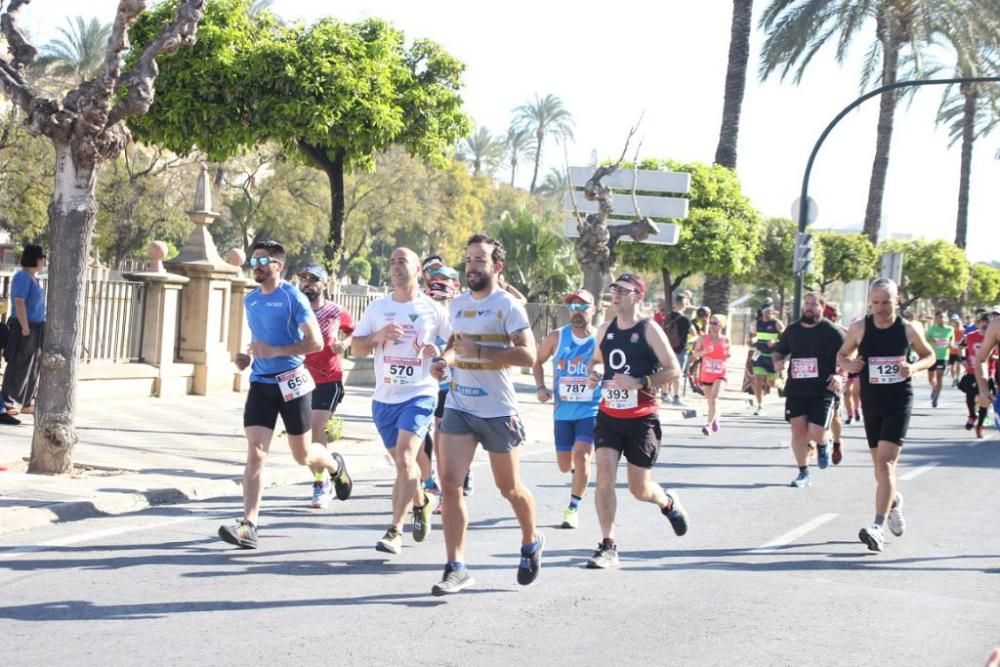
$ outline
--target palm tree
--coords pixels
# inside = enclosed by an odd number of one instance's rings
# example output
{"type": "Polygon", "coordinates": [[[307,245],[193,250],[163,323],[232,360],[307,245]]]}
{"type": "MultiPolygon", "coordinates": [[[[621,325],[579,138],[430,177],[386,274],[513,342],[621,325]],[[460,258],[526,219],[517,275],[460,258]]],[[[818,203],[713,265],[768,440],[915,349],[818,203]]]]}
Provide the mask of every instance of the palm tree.
{"type": "Polygon", "coordinates": [[[42,47],[40,56],[36,62],[36,67],[59,76],[71,76],[82,82],[94,76],[103,64],[105,52],[111,29],[111,24],[102,24],[94,17],[88,22],[80,15],[74,19],[67,19],[69,29],[59,28],[62,37],[51,41],[42,47]]]}
{"type": "Polygon", "coordinates": [[[248,15],[252,17],[259,17],[263,12],[272,12],[273,0],[253,0],[248,10],[248,15]]]}
{"type": "Polygon", "coordinates": [[[473,176],[478,176],[485,172],[491,174],[499,163],[503,160],[505,152],[505,142],[501,139],[495,137],[484,127],[479,127],[476,132],[464,138],[460,147],[460,159],[472,162],[473,176]]]}
{"type": "Polygon", "coordinates": [[[508,129],[505,145],[507,155],[511,169],[510,187],[514,187],[515,183],[516,171],[521,157],[530,157],[534,150],[534,134],[528,129],[519,129],[513,126],[508,129]]]}
{"type": "Polygon", "coordinates": [[[554,168],[550,168],[543,181],[536,189],[536,194],[541,196],[552,197],[561,196],[567,189],[569,181],[566,173],[560,169],[554,168]]]}
{"type": "MultiPolygon", "coordinates": [[[[749,40],[752,24],[753,0],[733,0],[733,10],[727,70],[725,86],[723,115],[715,157],[715,162],[720,165],[735,170],[737,161],[738,137],[742,104],[745,89],[747,66],[749,55],[749,40]]],[[[732,279],[728,274],[723,276],[706,276],[704,288],[704,302],[715,312],[724,314],[728,313],[728,305],[731,299],[732,279]]]]}
{"type": "MultiPolygon", "coordinates": [[[[906,0],[772,0],[760,20],[760,26],[767,34],[763,48],[760,69],[761,80],[778,71],[782,80],[794,71],[793,82],[798,83],[817,52],[831,40],[836,39],[836,59],[842,63],[852,41],[861,31],[874,27],[874,38],[867,50],[861,78],[862,90],[870,85],[888,85],[896,82],[901,58],[905,50],[919,62],[922,49],[929,41],[931,27],[937,16],[945,12],[956,15],[974,5],[985,7],[996,0],[936,0],[932,2],[906,0]]],[[[878,239],[897,95],[894,90],[881,95],[875,154],[871,175],[863,231],[875,243],[878,239]]]]}
{"type": "Polygon", "coordinates": [[[543,145],[547,134],[559,141],[573,138],[573,121],[570,112],[565,109],[561,100],[552,94],[547,94],[543,99],[536,94],[534,102],[529,102],[516,107],[514,111],[516,115],[514,122],[519,129],[528,129],[534,132],[535,142],[534,170],[529,192],[533,194],[535,192],[543,145]]]}

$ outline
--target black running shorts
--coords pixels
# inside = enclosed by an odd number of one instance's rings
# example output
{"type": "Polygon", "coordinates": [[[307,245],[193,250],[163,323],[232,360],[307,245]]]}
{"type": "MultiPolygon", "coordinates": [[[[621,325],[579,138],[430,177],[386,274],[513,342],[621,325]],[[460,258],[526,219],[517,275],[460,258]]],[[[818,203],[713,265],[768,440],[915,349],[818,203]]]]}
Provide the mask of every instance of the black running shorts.
{"type": "Polygon", "coordinates": [[[614,449],[625,456],[627,462],[641,468],[652,468],[657,459],[662,437],[660,421],[656,414],[630,419],[612,417],[602,412],[598,412],[593,432],[595,448],[605,447],[614,449]]]}
{"type": "Polygon", "coordinates": [[[902,446],[909,426],[911,409],[909,405],[892,411],[875,411],[868,404],[864,404],[863,420],[867,439],[870,448],[877,448],[880,441],[886,441],[902,446]]]}
{"type": "Polygon", "coordinates": [[[830,427],[837,399],[835,395],[828,393],[821,396],[805,397],[786,396],[785,416],[786,422],[797,417],[806,416],[809,424],[820,426],[826,429],[830,427]]]}
{"type": "Polygon", "coordinates": [[[930,367],[929,371],[942,371],[946,370],[947,364],[946,360],[942,359],[938,359],[933,366],[930,367]]]}
{"type": "Polygon", "coordinates": [[[311,426],[311,393],[305,395],[287,402],[283,400],[279,386],[271,383],[252,382],[246,401],[244,413],[244,427],[263,427],[273,431],[276,426],[278,414],[281,416],[287,435],[301,435],[307,433],[311,426]]]}
{"type": "Polygon", "coordinates": [[[312,393],[311,406],[312,410],[334,412],[344,396],[344,390],[342,382],[318,383],[312,393]]]}

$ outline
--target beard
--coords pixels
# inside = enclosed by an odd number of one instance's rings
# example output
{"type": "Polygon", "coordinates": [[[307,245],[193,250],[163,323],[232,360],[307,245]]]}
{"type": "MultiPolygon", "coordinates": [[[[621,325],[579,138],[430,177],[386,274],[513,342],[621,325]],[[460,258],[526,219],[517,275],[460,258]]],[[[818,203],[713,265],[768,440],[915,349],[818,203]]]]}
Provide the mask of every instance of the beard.
{"type": "Polygon", "coordinates": [[[571,318],[571,326],[578,328],[583,328],[587,326],[588,322],[588,318],[584,315],[578,314],[574,314],[571,318]]]}
{"type": "Polygon", "coordinates": [[[809,324],[815,324],[821,319],[818,315],[814,313],[806,313],[804,312],[801,316],[801,322],[809,324]]]}
{"type": "Polygon", "coordinates": [[[467,274],[467,283],[471,291],[482,291],[487,289],[492,286],[493,276],[479,273],[481,274],[467,274]]]}
{"type": "Polygon", "coordinates": [[[316,290],[312,290],[308,291],[302,290],[305,295],[310,302],[315,302],[320,297],[320,292],[316,290]]]}
{"type": "Polygon", "coordinates": [[[253,276],[254,281],[259,284],[263,282],[267,279],[267,272],[254,271],[253,276]]]}

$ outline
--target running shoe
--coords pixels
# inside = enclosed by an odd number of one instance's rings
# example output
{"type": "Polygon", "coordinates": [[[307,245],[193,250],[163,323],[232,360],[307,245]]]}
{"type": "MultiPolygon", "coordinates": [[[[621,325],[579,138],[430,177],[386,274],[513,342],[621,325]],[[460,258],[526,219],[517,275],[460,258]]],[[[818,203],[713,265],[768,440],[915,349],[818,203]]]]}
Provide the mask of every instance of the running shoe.
{"type": "Polygon", "coordinates": [[[716,419],[711,422],[711,430],[714,434],[715,433],[719,432],[720,428],[720,425],[718,419],[716,419]]]}
{"type": "Polygon", "coordinates": [[[824,445],[818,445],[818,451],[817,464],[820,469],[825,469],[829,467],[830,463],[830,454],[828,445],[822,444],[824,445]]]}
{"type": "Polygon", "coordinates": [[[852,414],[848,413],[845,419],[845,425],[851,425],[852,423],[852,414]]]}
{"type": "Polygon", "coordinates": [[[937,408],[938,406],[938,398],[935,394],[935,396],[933,396],[931,400],[932,408],[937,408]]]}
{"type": "Polygon", "coordinates": [[[469,496],[473,495],[474,489],[474,485],[473,474],[470,469],[467,473],[464,480],[463,485],[463,496],[469,496]]]}
{"type": "Polygon", "coordinates": [[[798,475],[795,479],[791,481],[790,486],[800,488],[811,486],[811,482],[812,482],[810,473],[807,471],[800,471],[798,475]]]}
{"type": "Polygon", "coordinates": [[[6,425],[10,425],[14,426],[21,425],[22,421],[7,412],[2,412],[4,413],[0,413],[0,424],[6,425]]]}
{"type": "Polygon", "coordinates": [[[884,538],[882,530],[878,525],[873,523],[869,526],[861,529],[859,532],[859,537],[860,541],[866,544],[869,550],[879,552],[883,551],[884,545],[884,538]]]}
{"type": "Polygon", "coordinates": [[[977,438],[979,439],[983,439],[984,437],[984,427],[980,427],[978,425],[975,429],[975,433],[977,438]]]}
{"type": "Polygon", "coordinates": [[[674,395],[672,399],[672,404],[676,406],[682,406],[685,404],[684,403],[678,395],[674,395]]]}
{"type": "Polygon", "coordinates": [[[762,406],[756,406],[753,412],[754,416],[758,416],[762,415],[763,411],[763,410],[762,406]]]}
{"type": "Polygon", "coordinates": [[[576,509],[567,507],[564,511],[562,519],[561,527],[565,529],[574,529],[578,527],[578,510],[576,509]]]}
{"type": "Polygon", "coordinates": [[[903,506],[903,494],[897,493],[893,504],[887,517],[887,523],[890,530],[895,536],[902,536],[905,530],[906,522],[902,512],[903,506]]]}
{"type": "Polygon", "coordinates": [[[860,411],[858,410],[859,411],[855,411],[854,416],[855,421],[860,422],[862,421],[862,417],[860,411]]]}
{"type": "Polygon", "coordinates": [[[255,549],[258,547],[257,528],[253,523],[246,519],[239,519],[234,526],[221,526],[218,530],[219,537],[224,541],[230,544],[246,549],[255,549]]]}
{"type": "Polygon", "coordinates": [[[537,534],[537,547],[531,553],[526,553],[526,546],[521,546],[521,557],[517,575],[517,581],[519,585],[526,586],[532,584],[536,579],[539,573],[541,566],[541,560],[545,543],[544,535],[539,531],[537,534]]]}
{"type": "Polygon", "coordinates": [[[706,424],[702,426],[701,430],[702,434],[706,436],[710,435],[710,424],[706,424]]]}
{"type": "Polygon", "coordinates": [[[449,563],[445,568],[441,581],[432,587],[432,595],[437,596],[442,596],[457,593],[469,586],[474,585],[475,581],[466,567],[455,568],[449,563]]]}
{"type": "Polygon", "coordinates": [[[338,463],[338,473],[332,478],[337,498],[343,501],[348,499],[351,495],[353,488],[353,481],[347,469],[346,464],[342,456],[338,453],[334,452],[331,457],[338,463]]]}
{"type": "Polygon", "coordinates": [[[394,527],[390,527],[385,534],[376,544],[375,549],[381,552],[393,554],[399,554],[402,548],[402,534],[394,527]]]}
{"type": "Polygon", "coordinates": [[[431,520],[432,506],[430,497],[426,493],[424,496],[424,504],[421,506],[414,505],[412,512],[412,536],[415,542],[422,542],[431,530],[431,520]]]}
{"type": "Polygon", "coordinates": [[[322,481],[314,481],[311,502],[311,507],[321,509],[325,508],[329,505],[334,493],[333,484],[328,480],[322,481]]]}
{"type": "Polygon", "coordinates": [[[834,442],[833,447],[831,461],[834,465],[839,465],[843,458],[842,444],[838,442],[834,442]]]}
{"type": "Polygon", "coordinates": [[[679,501],[679,496],[677,492],[673,490],[664,491],[671,502],[667,507],[661,508],[661,513],[668,518],[675,534],[682,537],[688,530],[689,518],[686,511],[679,501]]]}
{"type": "Polygon", "coordinates": [[[976,421],[976,417],[970,416],[967,420],[965,427],[966,431],[971,431],[975,427],[976,421]]]}
{"type": "Polygon", "coordinates": [[[605,569],[619,566],[619,561],[617,545],[610,545],[603,540],[586,564],[587,569],[605,569]]]}

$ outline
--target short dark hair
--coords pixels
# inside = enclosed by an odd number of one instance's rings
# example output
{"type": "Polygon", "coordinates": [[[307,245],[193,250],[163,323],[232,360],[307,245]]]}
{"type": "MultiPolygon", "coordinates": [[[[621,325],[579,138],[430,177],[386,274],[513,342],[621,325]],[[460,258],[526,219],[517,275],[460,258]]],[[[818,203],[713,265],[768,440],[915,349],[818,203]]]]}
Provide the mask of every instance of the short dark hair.
{"type": "Polygon", "coordinates": [[[26,244],[22,251],[20,259],[20,266],[27,268],[34,268],[38,266],[38,260],[47,257],[41,245],[34,244],[26,244]]]}
{"type": "Polygon", "coordinates": [[[278,242],[271,240],[262,240],[254,243],[251,248],[251,253],[257,250],[263,250],[267,253],[269,257],[284,263],[286,260],[286,252],[283,246],[278,242]]]}
{"type": "Polygon", "coordinates": [[[421,260],[421,265],[422,267],[431,262],[436,261],[443,265],[445,265],[443,258],[439,255],[431,255],[421,260]]]}
{"type": "Polygon", "coordinates": [[[467,242],[467,246],[478,243],[481,243],[494,246],[490,257],[494,263],[502,262],[505,260],[506,252],[502,242],[484,233],[478,233],[470,237],[467,242]]]}

